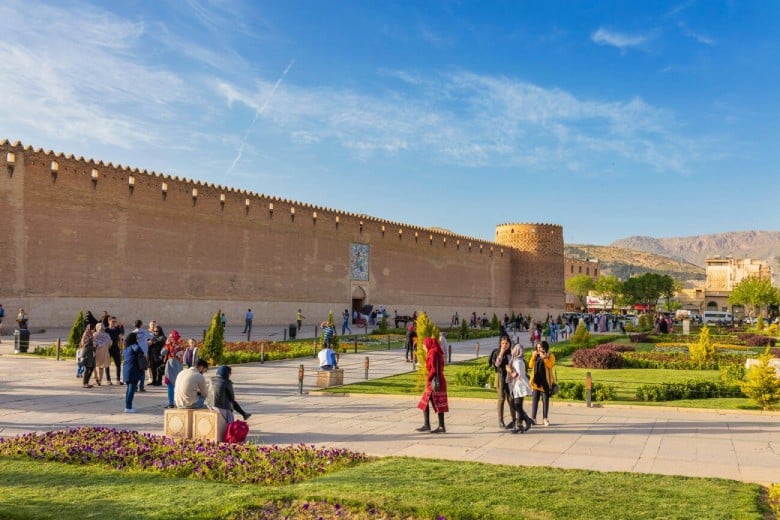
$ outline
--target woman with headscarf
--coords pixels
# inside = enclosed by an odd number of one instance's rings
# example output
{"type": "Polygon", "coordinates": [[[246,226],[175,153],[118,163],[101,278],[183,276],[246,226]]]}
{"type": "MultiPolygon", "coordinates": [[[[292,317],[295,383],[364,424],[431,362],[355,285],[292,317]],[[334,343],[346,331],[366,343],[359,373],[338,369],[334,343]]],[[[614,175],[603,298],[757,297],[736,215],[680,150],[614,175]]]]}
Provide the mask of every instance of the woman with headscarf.
{"type": "Polygon", "coordinates": [[[523,347],[518,343],[512,348],[510,362],[507,368],[507,381],[513,400],[514,407],[513,408],[514,415],[513,420],[513,433],[522,433],[530,429],[534,422],[523,410],[523,400],[525,396],[531,395],[531,387],[526,372],[526,368],[523,355],[523,347]],[[521,424],[524,423],[525,427],[521,424]]]}
{"type": "Polygon", "coordinates": [[[448,405],[446,380],[444,376],[444,353],[436,338],[425,338],[423,345],[426,355],[427,382],[425,391],[417,407],[423,411],[424,424],[416,430],[420,432],[441,433],[446,433],[444,421],[444,413],[449,411],[448,405]],[[430,409],[431,405],[438,416],[438,427],[432,430],[430,423],[430,409]]]}
{"type": "Polygon", "coordinates": [[[549,345],[546,340],[538,343],[530,361],[531,368],[532,412],[531,416],[533,421],[536,422],[539,398],[541,397],[543,401],[543,422],[545,426],[549,426],[548,416],[550,391],[555,381],[553,368],[555,364],[555,358],[554,354],[549,352],[549,345]]]}
{"type": "MultiPolygon", "coordinates": [[[[183,364],[182,364],[184,352],[183,345],[177,347],[175,341],[171,341],[174,334],[178,337],[178,333],[174,329],[169,336],[168,342],[163,350],[165,361],[163,383],[167,386],[168,404],[167,408],[175,408],[174,399],[174,390],[177,377],[183,369],[183,364]]],[[[178,338],[180,344],[182,339],[178,338]]]]}
{"type": "Polygon", "coordinates": [[[235,420],[233,413],[234,410],[243,416],[245,422],[252,415],[244,411],[236,401],[232,382],[230,379],[232,368],[226,365],[221,365],[216,372],[216,376],[212,378],[209,387],[206,403],[209,408],[218,410],[229,424],[235,420]]]}
{"type": "Polygon", "coordinates": [[[105,332],[105,328],[102,322],[98,322],[95,327],[95,333],[93,339],[95,350],[95,377],[97,385],[101,386],[103,372],[105,371],[108,384],[112,385],[110,374],[110,363],[111,361],[109,352],[112,342],[111,337],[105,332]]]}
{"type": "Polygon", "coordinates": [[[87,326],[82,336],[80,344],[83,350],[83,364],[85,368],[82,381],[84,388],[92,388],[93,385],[89,384],[90,379],[94,371],[96,364],[95,356],[94,333],[92,329],[88,326],[87,326]]]}

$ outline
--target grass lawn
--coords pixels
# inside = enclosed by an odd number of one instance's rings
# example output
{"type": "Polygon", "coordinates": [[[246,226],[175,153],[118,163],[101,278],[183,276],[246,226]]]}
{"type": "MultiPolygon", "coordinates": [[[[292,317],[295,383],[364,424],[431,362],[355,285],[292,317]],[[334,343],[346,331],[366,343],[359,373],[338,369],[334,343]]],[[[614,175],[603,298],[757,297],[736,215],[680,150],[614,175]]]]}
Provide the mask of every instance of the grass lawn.
{"type": "Polygon", "coordinates": [[[761,486],[725,480],[622,473],[604,473],[536,467],[512,467],[474,463],[391,457],[374,461],[297,484],[276,487],[208,482],[192,479],[170,478],[147,472],[126,472],[96,467],[0,458],[0,519],[64,519],[107,518],[113,519],[224,518],[228,519],[279,518],[262,514],[263,506],[273,501],[296,504],[290,518],[313,518],[300,505],[311,501],[343,504],[342,518],[554,519],[563,518],[769,519],[765,490],[761,486]]]}
{"type": "MultiPolygon", "coordinates": [[[[715,408],[737,410],[760,410],[760,407],[747,398],[723,398],[679,400],[662,402],[644,402],[635,399],[636,388],[641,385],[684,382],[690,380],[701,380],[717,382],[721,379],[719,371],[709,370],[637,369],[582,369],[566,366],[569,358],[564,358],[557,365],[557,376],[560,381],[585,381],[587,372],[591,372],[593,383],[603,383],[615,386],[617,390],[617,399],[609,402],[655,406],[694,408],[715,408]]],[[[406,395],[416,395],[422,392],[422,387],[418,386],[417,372],[409,372],[403,374],[322,390],[324,392],[336,393],[406,395]]],[[[448,397],[459,397],[495,399],[496,395],[495,389],[461,386],[455,383],[455,374],[471,366],[487,364],[487,356],[478,359],[445,366],[448,386],[448,397]]],[[[564,401],[557,397],[552,399],[564,401]]]]}

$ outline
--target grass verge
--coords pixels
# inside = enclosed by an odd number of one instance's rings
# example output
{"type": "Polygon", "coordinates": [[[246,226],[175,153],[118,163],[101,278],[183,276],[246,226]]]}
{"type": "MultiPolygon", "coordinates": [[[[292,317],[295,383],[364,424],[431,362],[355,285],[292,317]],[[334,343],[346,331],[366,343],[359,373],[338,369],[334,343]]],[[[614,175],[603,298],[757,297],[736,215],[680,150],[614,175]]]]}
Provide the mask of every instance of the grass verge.
{"type": "MultiPolygon", "coordinates": [[[[341,515],[348,518],[407,518],[487,519],[520,518],[537,519],[570,518],[763,519],[770,515],[766,489],[758,485],[726,480],[623,473],[605,473],[537,467],[511,467],[476,463],[388,457],[296,484],[275,487],[243,484],[225,484],[192,479],[170,478],[146,472],[130,472],[58,463],[0,458],[0,519],[67,519],[102,518],[121,519],[204,518],[247,519],[268,517],[267,503],[275,501],[307,503],[314,500],[343,504],[346,511],[363,511],[363,516],[341,515]]],[[[291,518],[309,518],[303,508],[291,518]]]]}

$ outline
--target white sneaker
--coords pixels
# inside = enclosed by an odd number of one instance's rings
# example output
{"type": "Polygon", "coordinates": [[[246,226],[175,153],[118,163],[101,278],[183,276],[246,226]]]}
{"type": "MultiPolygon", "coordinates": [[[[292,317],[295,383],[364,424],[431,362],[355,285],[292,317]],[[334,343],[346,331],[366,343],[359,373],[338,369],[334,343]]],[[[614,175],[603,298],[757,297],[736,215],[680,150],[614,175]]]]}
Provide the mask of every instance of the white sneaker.
{"type": "Polygon", "coordinates": [[[543,419],[543,422],[544,426],[550,426],[550,424],[548,420],[549,419],[543,419]]]}
{"type": "Polygon", "coordinates": [[[136,413],[137,411],[136,409],[132,408],[125,408],[124,411],[126,413],[136,413]]]}

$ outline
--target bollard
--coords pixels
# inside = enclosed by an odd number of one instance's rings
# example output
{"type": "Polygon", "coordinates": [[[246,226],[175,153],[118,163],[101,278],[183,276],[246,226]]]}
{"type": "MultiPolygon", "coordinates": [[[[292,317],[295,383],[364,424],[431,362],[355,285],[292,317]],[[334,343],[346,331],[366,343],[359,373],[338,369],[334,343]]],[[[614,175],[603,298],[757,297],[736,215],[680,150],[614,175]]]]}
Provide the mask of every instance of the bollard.
{"type": "Polygon", "coordinates": [[[451,364],[452,362],[452,345],[448,345],[448,363],[451,364]]]}
{"type": "Polygon", "coordinates": [[[287,329],[285,329],[287,328],[283,329],[283,340],[286,341],[287,339],[287,329]]]}
{"type": "Polygon", "coordinates": [[[591,408],[592,388],[592,381],[591,372],[586,372],[586,381],[585,385],[586,389],[586,406],[591,408]]]}
{"type": "Polygon", "coordinates": [[[476,353],[476,358],[479,358],[480,346],[479,342],[477,342],[475,347],[476,353]]]}
{"type": "Polygon", "coordinates": [[[56,358],[59,362],[60,359],[61,353],[61,338],[58,337],[57,339],[56,348],[56,358]]]}
{"type": "Polygon", "coordinates": [[[206,342],[205,341],[206,333],[207,333],[207,329],[203,329],[202,337],[202,341],[206,342]]]}
{"type": "Polygon", "coordinates": [[[264,347],[265,343],[263,341],[260,346],[260,352],[261,356],[260,363],[263,364],[264,364],[264,347]]]}
{"type": "Polygon", "coordinates": [[[298,371],[299,390],[299,394],[302,394],[303,389],[304,369],[304,365],[300,363],[298,371]]]}
{"type": "Polygon", "coordinates": [[[368,380],[369,366],[369,358],[370,357],[366,356],[364,362],[365,376],[364,376],[366,380],[368,380]]]}
{"type": "Polygon", "coordinates": [[[314,328],[314,338],[317,338],[318,336],[318,325],[315,325],[314,328]]]}
{"type": "Polygon", "coordinates": [[[354,340],[354,353],[357,353],[358,343],[358,341],[356,337],[354,340]]]}
{"type": "Polygon", "coordinates": [[[247,342],[250,342],[251,340],[251,329],[250,327],[247,331],[247,342]]]}

